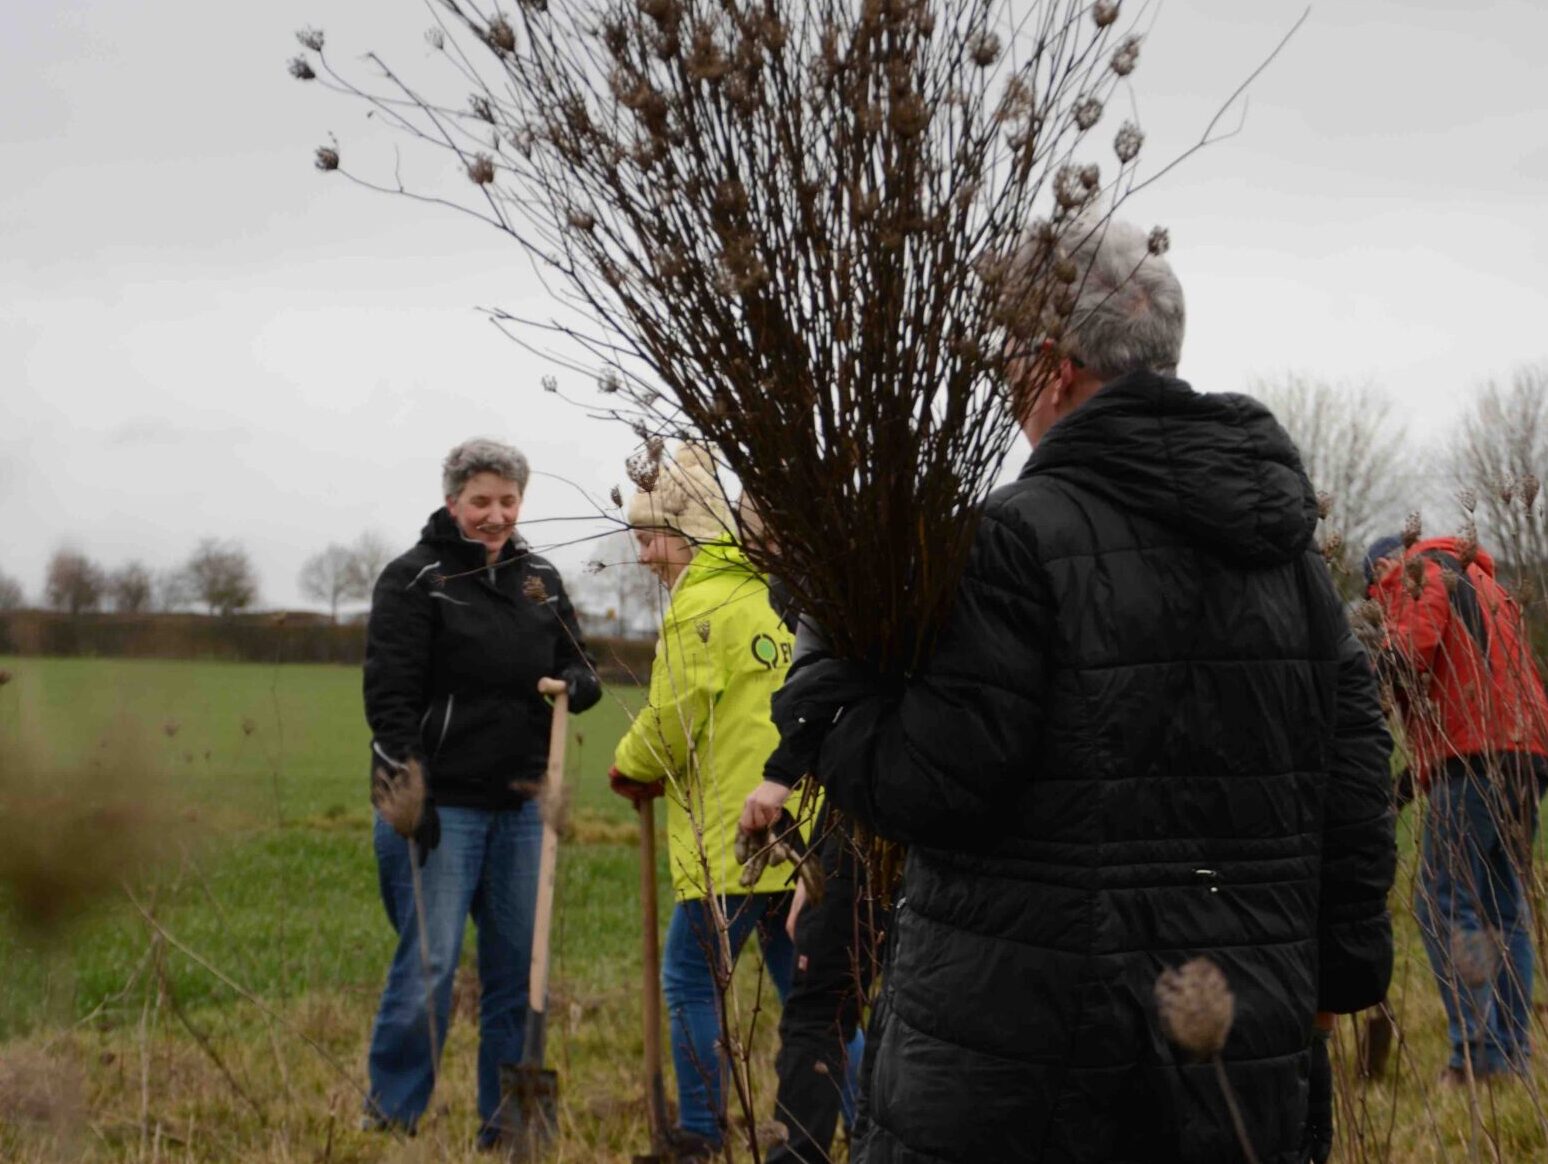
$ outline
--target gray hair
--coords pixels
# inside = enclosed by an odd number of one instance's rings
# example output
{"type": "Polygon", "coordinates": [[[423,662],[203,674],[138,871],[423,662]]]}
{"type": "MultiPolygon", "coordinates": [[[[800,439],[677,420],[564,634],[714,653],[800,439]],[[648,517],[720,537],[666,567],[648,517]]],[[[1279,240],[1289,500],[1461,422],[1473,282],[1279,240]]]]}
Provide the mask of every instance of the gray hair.
{"type": "Polygon", "coordinates": [[[443,496],[450,498],[458,496],[471,478],[483,472],[491,472],[505,480],[513,482],[521,494],[525,493],[530,473],[529,465],[525,456],[513,446],[487,438],[475,438],[464,442],[452,449],[443,462],[443,496]]]}
{"type": "Polygon", "coordinates": [[[1112,219],[1079,218],[1061,228],[1057,244],[1059,257],[1074,266],[1074,302],[1063,329],[1062,348],[1105,382],[1133,371],[1146,370],[1174,376],[1180,359],[1185,327],[1184,293],[1174,271],[1161,253],[1165,245],[1164,231],[1148,235],[1133,223],[1112,219]]]}

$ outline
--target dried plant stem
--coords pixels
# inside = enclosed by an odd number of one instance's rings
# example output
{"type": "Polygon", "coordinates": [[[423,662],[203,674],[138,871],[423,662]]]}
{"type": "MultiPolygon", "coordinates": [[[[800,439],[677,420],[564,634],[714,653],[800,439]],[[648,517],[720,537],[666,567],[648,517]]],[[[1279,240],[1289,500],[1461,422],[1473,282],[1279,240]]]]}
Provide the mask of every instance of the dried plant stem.
{"type": "Polygon", "coordinates": [[[1230,1114],[1235,1132],[1248,1164],[1259,1164],[1255,1153],[1221,1056],[1217,1053],[1211,1057],[1218,1083],[1230,1114]]]}
{"type": "Polygon", "coordinates": [[[410,836],[408,844],[419,952],[425,987],[426,1019],[430,1045],[429,1059],[431,1072],[432,1089],[438,1076],[438,1063],[440,1047],[437,1037],[434,985],[432,979],[432,968],[418,843],[410,836]]]}

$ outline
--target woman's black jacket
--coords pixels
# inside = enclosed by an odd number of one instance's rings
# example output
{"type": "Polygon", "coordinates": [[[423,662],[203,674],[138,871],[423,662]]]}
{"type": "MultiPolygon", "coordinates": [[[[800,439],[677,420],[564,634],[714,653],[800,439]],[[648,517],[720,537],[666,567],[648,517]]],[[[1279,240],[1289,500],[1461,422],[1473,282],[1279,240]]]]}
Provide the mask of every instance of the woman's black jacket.
{"type": "Polygon", "coordinates": [[[600,699],[600,687],[558,570],[519,541],[508,541],[495,565],[487,567],[483,545],[466,540],[444,507],[431,516],[416,546],[386,567],[375,587],[369,624],[364,679],[365,710],[373,735],[373,767],[384,767],[416,755],[427,765],[431,793],[438,805],[496,809],[519,807],[545,773],[552,711],[550,703],[535,690],[540,677],[563,678],[571,684],[571,710],[584,711],[600,699]]]}

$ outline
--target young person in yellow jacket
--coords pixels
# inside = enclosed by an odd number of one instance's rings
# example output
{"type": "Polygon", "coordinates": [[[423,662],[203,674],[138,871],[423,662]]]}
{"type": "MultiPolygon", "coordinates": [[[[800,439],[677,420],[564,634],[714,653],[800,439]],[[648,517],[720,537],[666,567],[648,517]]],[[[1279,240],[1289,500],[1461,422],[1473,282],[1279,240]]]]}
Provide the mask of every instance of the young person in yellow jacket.
{"type": "Polygon", "coordinates": [[[663,982],[679,1101],[678,1160],[709,1159],[723,1136],[721,1059],[716,980],[729,972],[707,899],[715,898],[729,923],[726,944],[733,962],[749,936],[757,933],[769,971],[782,1000],[792,979],[793,945],[786,931],[789,867],[769,867],[750,888],[741,887],[734,846],[743,800],[762,781],[763,765],[779,740],[770,718],[770,698],[788,670],[794,639],[770,607],[766,580],[749,565],[734,538],[734,519],[705,450],[687,444],[663,464],[653,488],[632,497],[627,515],[639,543],[639,557],[671,591],[651,674],[649,701],[617,748],[610,778],[614,790],[634,801],[664,795],[668,803],[670,861],[676,901],[663,954],[663,982]]]}

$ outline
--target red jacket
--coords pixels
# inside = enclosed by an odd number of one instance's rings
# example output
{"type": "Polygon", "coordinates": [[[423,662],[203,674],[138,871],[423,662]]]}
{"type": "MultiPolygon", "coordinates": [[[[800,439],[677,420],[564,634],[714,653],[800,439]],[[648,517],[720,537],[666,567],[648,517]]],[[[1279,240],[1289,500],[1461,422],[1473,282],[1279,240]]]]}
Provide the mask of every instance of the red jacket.
{"type": "Polygon", "coordinates": [[[1425,785],[1436,768],[1452,757],[1509,753],[1548,755],[1548,699],[1534,662],[1518,605],[1496,580],[1494,560],[1482,549],[1465,569],[1461,565],[1462,542],[1454,537],[1421,540],[1405,551],[1403,564],[1387,569],[1371,586],[1371,597],[1384,608],[1389,648],[1416,674],[1417,682],[1402,686],[1404,727],[1416,774],[1425,785]],[[1417,587],[1410,564],[1415,558],[1423,563],[1422,582],[1417,587]]]}

